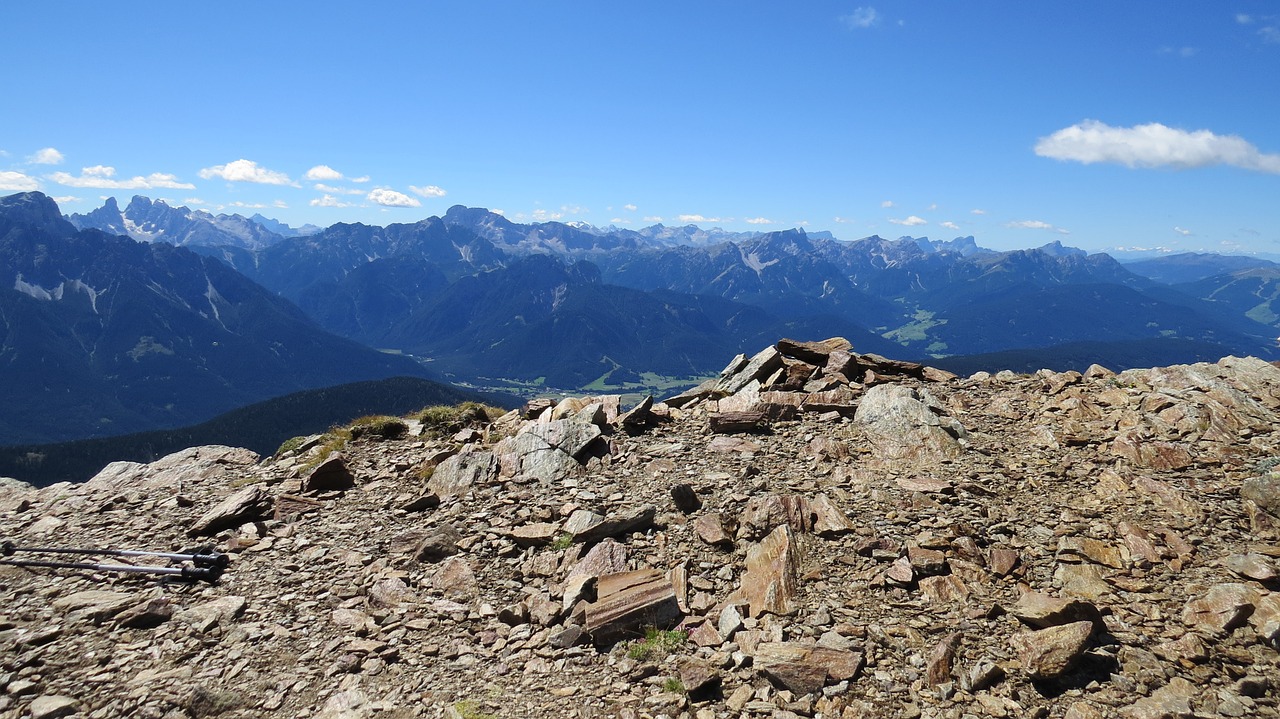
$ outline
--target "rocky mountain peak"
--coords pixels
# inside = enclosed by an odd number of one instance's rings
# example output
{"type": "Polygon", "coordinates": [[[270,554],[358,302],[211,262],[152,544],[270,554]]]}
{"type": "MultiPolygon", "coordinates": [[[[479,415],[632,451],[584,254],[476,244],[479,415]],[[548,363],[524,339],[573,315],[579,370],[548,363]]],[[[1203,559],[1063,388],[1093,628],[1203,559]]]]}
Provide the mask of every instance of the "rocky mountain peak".
{"type": "Polygon", "coordinates": [[[66,236],[74,232],[75,228],[64,219],[56,202],[44,193],[35,191],[14,194],[0,198],[0,220],[13,225],[26,225],[60,236],[66,236]]]}
{"type": "Polygon", "coordinates": [[[220,581],[194,588],[122,574],[0,567],[7,600],[0,638],[15,661],[5,677],[4,707],[16,715],[51,711],[137,715],[552,717],[1116,716],[1125,718],[1272,715],[1280,682],[1280,472],[1280,368],[1250,357],[1143,370],[956,376],[929,367],[856,352],[844,339],[786,341],[733,359],[718,377],[661,403],[648,398],[628,410],[616,395],[538,401],[500,417],[476,407],[365,421],[323,436],[297,439],[272,458],[225,447],[195,447],[148,465],[115,463],[82,485],[0,486],[0,531],[17,546],[142,546],[169,552],[203,543],[232,558],[220,581]]]}

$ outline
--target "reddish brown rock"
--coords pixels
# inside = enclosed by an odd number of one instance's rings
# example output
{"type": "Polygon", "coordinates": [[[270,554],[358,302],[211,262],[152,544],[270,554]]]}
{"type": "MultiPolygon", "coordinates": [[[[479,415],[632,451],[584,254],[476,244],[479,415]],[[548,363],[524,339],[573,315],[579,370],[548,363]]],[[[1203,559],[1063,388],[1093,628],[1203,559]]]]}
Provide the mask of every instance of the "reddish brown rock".
{"type": "Polygon", "coordinates": [[[795,611],[795,595],[798,578],[799,558],[790,527],[782,525],[773,530],[765,539],[749,548],[746,559],[746,570],[741,579],[741,586],[728,601],[744,601],[748,606],[749,615],[755,617],[767,612],[775,614],[789,614],[795,611]]]}
{"type": "Polygon", "coordinates": [[[1053,679],[1069,671],[1081,657],[1086,649],[1094,628],[1093,622],[1082,621],[1033,631],[1015,634],[1010,640],[1024,671],[1033,679],[1053,679]]]}
{"type": "Polygon", "coordinates": [[[596,643],[605,643],[628,636],[641,635],[645,627],[671,627],[682,617],[673,587],[657,569],[643,569],[629,572],[601,576],[597,581],[597,601],[586,605],[583,629],[596,643]]]}
{"type": "Polygon", "coordinates": [[[772,680],[798,695],[810,694],[821,690],[827,683],[842,681],[853,678],[862,666],[863,658],[860,653],[809,646],[788,642],[760,642],[752,653],[753,665],[772,680]]]}

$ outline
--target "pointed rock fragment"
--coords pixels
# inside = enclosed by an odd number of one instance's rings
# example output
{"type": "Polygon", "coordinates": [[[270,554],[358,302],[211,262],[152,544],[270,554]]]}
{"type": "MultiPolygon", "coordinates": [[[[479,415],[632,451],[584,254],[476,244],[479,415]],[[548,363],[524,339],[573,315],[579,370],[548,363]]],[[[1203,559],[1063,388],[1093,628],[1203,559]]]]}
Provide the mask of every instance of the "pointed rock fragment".
{"type": "Polygon", "coordinates": [[[1024,671],[1033,679],[1053,679],[1069,671],[1081,657],[1086,649],[1094,628],[1093,622],[1081,621],[1039,630],[1023,632],[1014,635],[1010,640],[1024,671]]]}
{"type": "Polygon", "coordinates": [[[272,496],[260,485],[251,485],[230,496],[200,517],[188,530],[188,536],[210,535],[248,522],[260,520],[270,516],[273,504],[272,496]]]}

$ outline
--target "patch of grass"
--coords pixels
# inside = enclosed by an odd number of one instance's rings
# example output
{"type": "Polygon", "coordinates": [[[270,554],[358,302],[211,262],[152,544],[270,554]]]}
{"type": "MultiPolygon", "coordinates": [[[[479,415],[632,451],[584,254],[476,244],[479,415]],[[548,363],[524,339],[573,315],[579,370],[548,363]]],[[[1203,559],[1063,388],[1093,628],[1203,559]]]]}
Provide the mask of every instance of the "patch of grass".
{"type": "Polygon", "coordinates": [[[440,405],[427,407],[410,416],[422,423],[425,432],[437,437],[452,435],[467,427],[483,427],[507,412],[503,409],[475,402],[465,402],[459,405],[449,406],[440,405]]]}
{"type": "Polygon", "coordinates": [[[465,700],[454,703],[453,708],[459,719],[497,719],[496,715],[482,710],[480,703],[473,700],[465,700]]]}
{"type": "Polygon", "coordinates": [[[1260,475],[1272,473],[1276,471],[1277,466],[1280,466],[1280,457],[1273,457],[1261,460],[1254,465],[1254,472],[1260,475]]]}
{"type": "Polygon", "coordinates": [[[408,424],[401,418],[382,415],[373,415],[359,418],[348,425],[353,440],[366,436],[374,436],[384,439],[397,439],[403,437],[408,431],[408,424]]]}
{"type": "Polygon", "coordinates": [[[684,694],[688,691],[679,678],[671,677],[665,680],[662,686],[664,692],[675,694],[684,694]]]}
{"type": "Polygon", "coordinates": [[[284,441],[276,451],[274,455],[277,458],[295,450],[303,444],[307,440],[307,436],[303,435],[293,437],[284,441]]]}
{"type": "Polygon", "coordinates": [[[644,639],[634,641],[626,650],[627,656],[638,661],[652,661],[659,660],[676,651],[686,643],[688,636],[687,632],[675,630],[661,630],[651,627],[646,630],[644,639]]]}
{"type": "Polygon", "coordinates": [[[561,534],[549,545],[551,549],[558,551],[568,549],[573,543],[573,538],[572,534],[566,532],[561,534]]]}

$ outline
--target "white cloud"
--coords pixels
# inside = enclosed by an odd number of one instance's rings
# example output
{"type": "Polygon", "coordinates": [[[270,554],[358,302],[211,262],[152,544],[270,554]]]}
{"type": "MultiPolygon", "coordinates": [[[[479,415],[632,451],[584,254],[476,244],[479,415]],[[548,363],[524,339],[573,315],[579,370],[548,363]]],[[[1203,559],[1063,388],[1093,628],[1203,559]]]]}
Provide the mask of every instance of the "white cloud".
{"type": "Polygon", "coordinates": [[[488,211],[501,216],[505,216],[506,214],[505,210],[496,208],[493,208],[488,211]]]}
{"type": "Polygon", "coordinates": [[[951,221],[945,221],[939,224],[941,227],[955,231],[960,231],[961,228],[955,223],[951,221]]]}
{"type": "Polygon", "coordinates": [[[1065,235],[1070,234],[1069,230],[1057,227],[1049,223],[1038,220],[1025,220],[1007,223],[1006,227],[1017,229],[1029,229],[1046,230],[1065,235]]]}
{"type": "Polygon", "coordinates": [[[63,196],[55,196],[51,198],[57,203],[61,205],[62,204],[81,202],[83,198],[67,195],[63,196]]]}
{"type": "Polygon", "coordinates": [[[248,209],[266,209],[268,205],[261,203],[248,203],[241,201],[235,201],[226,206],[248,209]]]}
{"type": "Polygon", "coordinates": [[[190,197],[192,198],[187,198],[182,201],[182,204],[187,205],[195,205],[200,206],[209,204],[204,200],[197,197],[190,197]]]}
{"type": "Polygon", "coordinates": [[[1036,144],[1035,151],[1038,156],[1084,163],[1107,162],[1142,168],[1168,167],[1182,169],[1227,165],[1255,171],[1280,174],[1280,154],[1266,154],[1242,138],[1232,135],[1219,135],[1207,130],[1187,131],[1153,123],[1126,128],[1110,126],[1096,120],[1087,120],[1042,138],[1036,144]]]}
{"type": "Polygon", "coordinates": [[[397,191],[386,188],[376,188],[367,194],[366,199],[376,204],[387,207],[421,207],[420,201],[416,199],[397,191]]]}
{"type": "Polygon", "coordinates": [[[938,207],[937,203],[931,203],[927,209],[930,211],[934,211],[938,209],[938,207]]]}
{"type": "Polygon", "coordinates": [[[353,206],[352,203],[344,202],[329,194],[325,194],[322,198],[314,199],[310,200],[309,205],[313,207],[327,207],[340,208],[353,206]]]}
{"type": "Polygon", "coordinates": [[[851,29],[864,29],[872,26],[878,21],[878,12],[872,7],[858,7],[852,13],[840,17],[840,21],[847,27],[851,29]]]}
{"type": "Polygon", "coordinates": [[[623,209],[627,211],[635,211],[638,209],[636,204],[629,203],[625,205],[624,204],[623,209]]]}
{"type": "Polygon", "coordinates": [[[705,222],[709,223],[720,222],[723,220],[718,217],[708,217],[698,214],[682,214],[677,217],[678,221],[685,223],[694,223],[705,222]]]}
{"type": "Polygon", "coordinates": [[[1183,236],[1189,236],[1193,234],[1191,231],[1177,226],[1173,227],[1173,231],[1183,236]]]}
{"type": "Polygon", "coordinates": [[[272,207],[279,209],[287,209],[289,205],[282,200],[276,200],[272,201],[272,207]]]}
{"type": "Polygon", "coordinates": [[[21,191],[31,191],[38,190],[40,186],[36,179],[22,173],[14,171],[0,171],[0,190],[21,191]]]}
{"type": "Polygon", "coordinates": [[[642,222],[657,223],[662,223],[664,219],[660,216],[646,216],[642,218],[642,222]]]}
{"type": "Polygon", "coordinates": [[[970,211],[970,214],[979,215],[983,215],[987,214],[987,210],[976,208],[970,211]]]}
{"type": "Polygon", "coordinates": [[[366,183],[370,181],[370,176],[365,175],[367,176],[363,176],[355,178],[350,178],[349,182],[358,183],[366,183]]]}
{"type": "Polygon", "coordinates": [[[907,226],[918,226],[928,224],[927,220],[917,216],[912,215],[904,219],[890,219],[889,221],[895,224],[907,226]]]}
{"type": "Polygon", "coordinates": [[[587,213],[589,210],[580,206],[575,205],[571,206],[567,205],[562,205],[560,209],[563,212],[572,215],[587,213]]]}
{"type": "Polygon", "coordinates": [[[220,178],[232,182],[246,182],[262,184],[283,185],[293,184],[286,174],[270,170],[259,166],[256,162],[245,159],[241,159],[225,164],[202,169],[198,173],[201,178],[208,179],[220,178]]]}
{"type": "Polygon", "coordinates": [[[563,218],[563,213],[553,212],[543,209],[537,209],[531,213],[532,220],[541,221],[555,221],[563,218]]]}
{"type": "Polygon", "coordinates": [[[1258,34],[1263,38],[1264,42],[1271,43],[1280,43],[1280,28],[1273,26],[1267,26],[1259,29],[1258,34]]]}
{"type": "Polygon", "coordinates": [[[1241,13],[1235,16],[1236,22],[1243,25],[1251,24],[1254,21],[1251,15],[1241,13]]]}
{"type": "Polygon", "coordinates": [[[623,225],[630,224],[633,222],[629,219],[617,218],[612,218],[609,222],[612,224],[617,225],[621,224],[623,225]]]}
{"type": "Polygon", "coordinates": [[[32,164],[37,164],[54,165],[61,164],[64,160],[63,154],[54,148],[50,147],[46,147],[39,150],[35,153],[27,158],[27,161],[32,164]]]}
{"type": "Polygon", "coordinates": [[[746,223],[759,225],[770,224],[775,224],[774,221],[763,217],[758,217],[754,218],[750,218],[744,219],[746,223]]]}
{"type": "Polygon", "coordinates": [[[304,179],[311,181],[335,181],[344,179],[343,174],[326,165],[317,165],[308,170],[305,174],[304,179]]]}
{"type": "Polygon", "coordinates": [[[366,191],[359,189],[332,186],[322,183],[316,183],[313,188],[324,193],[359,195],[364,195],[366,191]]]}
{"type": "Polygon", "coordinates": [[[48,176],[50,180],[65,186],[84,188],[131,190],[142,189],[195,189],[193,184],[178,181],[175,175],[166,173],[155,173],[145,176],[135,176],[129,179],[114,179],[116,172],[115,167],[99,165],[83,168],[79,177],[65,172],[56,172],[48,176]]]}
{"type": "Polygon", "coordinates": [[[894,207],[894,202],[891,200],[885,200],[880,203],[880,208],[888,209],[894,207]]]}
{"type": "Polygon", "coordinates": [[[854,221],[852,219],[846,218],[839,216],[833,218],[834,222],[843,224],[846,223],[850,223],[854,221]]]}
{"type": "Polygon", "coordinates": [[[410,185],[409,189],[413,192],[421,196],[429,198],[436,198],[445,196],[447,191],[437,186],[431,185],[421,187],[410,185]]]}

